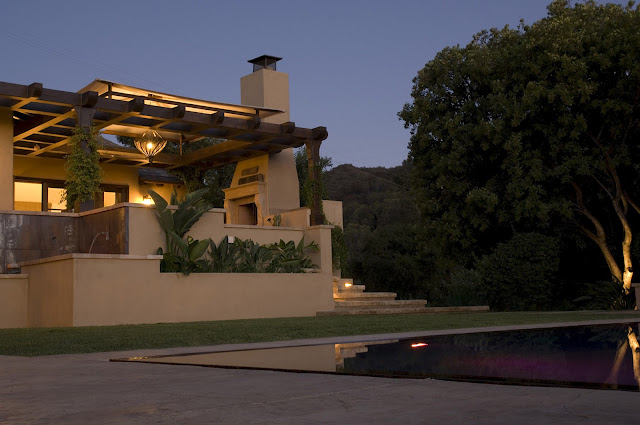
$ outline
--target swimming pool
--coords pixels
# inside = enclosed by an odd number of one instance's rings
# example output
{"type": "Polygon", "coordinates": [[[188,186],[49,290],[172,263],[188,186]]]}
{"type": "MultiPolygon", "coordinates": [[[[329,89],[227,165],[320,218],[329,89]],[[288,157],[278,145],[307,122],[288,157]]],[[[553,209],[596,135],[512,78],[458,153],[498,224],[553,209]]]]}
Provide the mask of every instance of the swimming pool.
{"type": "Polygon", "coordinates": [[[179,365],[278,370],[282,371],[328,373],[389,377],[430,378],[491,383],[597,388],[638,391],[640,387],[640,349],[637,343],[637,336],[640,332],[640,323],[630,322],[622,324],[564,327],[508,331],[429,336],[397,340],[384,340],[219,352],[203,353],[187,353],[169,356],[139,357],[116,360],[179,365]]]}

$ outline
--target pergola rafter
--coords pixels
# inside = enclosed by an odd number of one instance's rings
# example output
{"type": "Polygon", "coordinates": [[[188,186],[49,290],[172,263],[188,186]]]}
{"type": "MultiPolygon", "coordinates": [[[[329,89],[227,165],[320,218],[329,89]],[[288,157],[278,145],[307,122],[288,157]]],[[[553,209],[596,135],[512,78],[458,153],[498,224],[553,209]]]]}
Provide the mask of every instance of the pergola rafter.
{"type": "MultiPolygon", "coordinates": [[[[38,83],[24,85],[0,82],[0,107],[8,107],[14,111],[14,155],[60,157],[68,154],[67,145],[77,123],[76,108],[88,108],[93,110],[93,125],[104,133],[123,136],[138,137],[148,129],[154,129],[171,143],[189,143],[208,137],[224,139],[221,143],[182,155],[162,153],[154,157],[153,167],[175,168],[187,165],[197,165],[217,167],[243,159],[278,152],[284,149],[303,146],[311,140],[318,141],[324,140],[327,135],[324,126],[311,129],[296,127],[295,123],[275,124],[266,122],[262,119],[282,111],[272,109],[210,102],[153,92],[100,80],[96,81],[79,93],[48,89],[38,83]]],[[[99,151],[104,162],[118,163],[118,161],[148,163],[143,155],[128,148],[117,149],[111,146],[99,151]]]]}

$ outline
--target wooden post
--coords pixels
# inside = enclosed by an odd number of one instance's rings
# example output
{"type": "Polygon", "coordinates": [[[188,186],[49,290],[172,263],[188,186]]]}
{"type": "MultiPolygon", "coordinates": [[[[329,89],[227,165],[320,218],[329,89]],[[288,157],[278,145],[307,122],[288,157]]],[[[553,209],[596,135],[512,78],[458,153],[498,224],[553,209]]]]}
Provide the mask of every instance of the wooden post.
{"type": "MultiPolygon", "coordinates": [[[[94,106],[97,101],[97,93],[93,92],[87,92],[82,95],[88,95],[82,98],[84,105],[76,105],[74,109],[77,117],[77,125],[87,132],[90,132],[96,110],[94,106]],[[96,94],[95,100],[91,94],[92,93],[96,94]]],[[[95,209],[95,202],[93,198],[85,201],[80,201],[75,205],[79,205],[79,212],[89,211],[95,209]]],[[[84,140],[82,143],[82,149],[89,155],[89,147],[84,140]]]]}
{"type": "Polygon", "coordinates": [[[319,160],[320,157],[319,152],[321,140],[310,139],[306,142],[308,161],[308,177],[312,184],[313,195],[311,209],[310,223],[312,226],[324,224],[324,215],[321,206],[321,189],[319,185],[321,177],[321,172],[319,160]]]}

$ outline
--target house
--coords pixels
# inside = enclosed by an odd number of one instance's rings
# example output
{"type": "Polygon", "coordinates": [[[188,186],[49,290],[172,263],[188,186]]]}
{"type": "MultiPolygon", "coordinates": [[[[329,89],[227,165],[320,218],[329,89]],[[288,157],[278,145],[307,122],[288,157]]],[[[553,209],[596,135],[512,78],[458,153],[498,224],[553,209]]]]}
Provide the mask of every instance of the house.
{"type": "MultiPolygon", "coordinates": [[[[0,82],[0,268],[0,327],[79,326],[296,316],[307,316],[333,309],[330,226],[324,225],[319,196],[315,197],[312,208],[300,208],[299,187],[292,149],[307,145],[311,178],[317,177],[320,143],[328,136],[325,127],[301,128],[290,121],[288,75],[276,70],[277,57],[264,56],[251,60],[253,72],[241,78],[241,105],[193,99],[98,79],[77,92],[50,89],[38,83],[28,85],[0,82]],[[189,232],[196,239],[212,238],[215,242],[228,235],[261,243],[303,239],[316,242],[321,249],[313,257],[319,273],[291,274],[194,274],[187,276],[160,272],[160,256],[154,254],[166,241],[156,219],[153,205],[147,205],[149,188],[167,198],[174,189],[185,192],[182,182],[168,174],[170,170],[184,166],[217,167],[236,163],[233,182],[225,192],[225,208],[209,210],[189,232]],[[104,180],[101,193],[69,212],[60,200],[65,178],[65,158],[71,150],[68,143],[75,127],[96,128],[104,134],[140,138],[145,131],[154,130],[166,141],[180,147],[177,153],[160,152],[150,160],[139,151],[106,141],[99,151],[104,180]],[[221,139],[220,143],[183,154],[181,147],[205,137],[221,139]],[[282,226],[272,226],[272,218],[279,213],[282,226]]],[[[341,222],[341,203],[327,203],[325,209],[333,222],[341,222]]]]}

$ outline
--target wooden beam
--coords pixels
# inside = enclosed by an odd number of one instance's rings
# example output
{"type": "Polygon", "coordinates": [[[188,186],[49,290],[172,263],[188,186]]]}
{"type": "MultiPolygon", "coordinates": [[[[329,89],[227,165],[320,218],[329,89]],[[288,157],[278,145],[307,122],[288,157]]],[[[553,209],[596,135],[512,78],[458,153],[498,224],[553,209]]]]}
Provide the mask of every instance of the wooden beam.
{"type": "Polygon", "coordinates": [[[12,110],[16,110],[21,108],[25,105],[40,97],[43,87],[42,83],[33,83],[26,87],[27,91],[28,98],[20,101],[10,106],[12,110]]]}
{"type": "Polygon", "coordinates": [[[295,130],[295,122],[293,122],[289,121],[282,124],[280,124],[280,132],[283,134],[290,134],[294,132],[295,130]]]}
{"type": "Polygon", "coordinates": [[[90,108],[94,107],[97,103],[99,96],[97,92],[93,91],[89,91],[81,93],[80,105],[79,103],[77,106],[81,106],[86,108],[90,108]]]}

